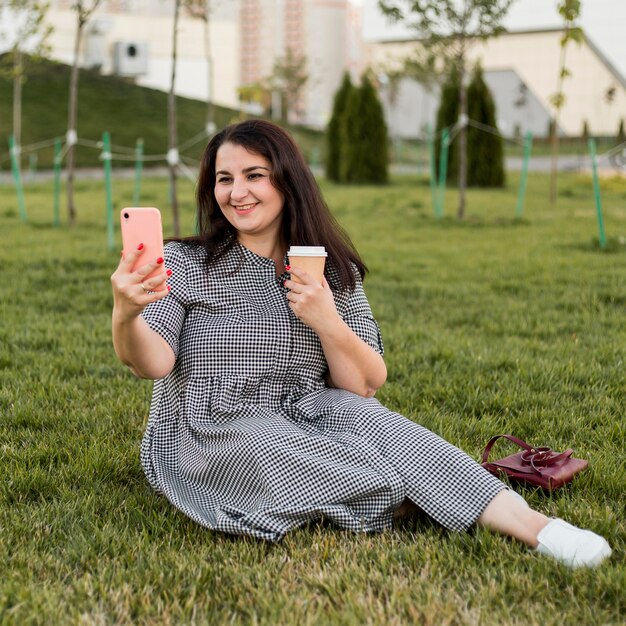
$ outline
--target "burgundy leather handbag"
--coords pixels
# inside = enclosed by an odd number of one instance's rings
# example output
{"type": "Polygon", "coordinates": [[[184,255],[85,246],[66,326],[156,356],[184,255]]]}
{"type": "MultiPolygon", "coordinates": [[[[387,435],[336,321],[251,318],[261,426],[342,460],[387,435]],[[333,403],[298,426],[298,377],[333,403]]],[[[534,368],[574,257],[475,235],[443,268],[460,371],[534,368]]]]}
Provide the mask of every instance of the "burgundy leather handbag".
{"type": "Polygon", "coordinates": [[[561,453],[553,451],[548,447],[534,447],[522,440],[510,434],[501,434],[491,438],[484,450],[481,464],[488,471],[498,477],[505,475],[511,480],[536,486],[550,491],[558,488],[570,482],[576,474],[588,467],[588,461],[571,457],[573,450],[568,449],[561,453]],[[495,442],[502,436],[521,447],[522,451],[494,461],[488,461],[489,454],[495,442]]]}

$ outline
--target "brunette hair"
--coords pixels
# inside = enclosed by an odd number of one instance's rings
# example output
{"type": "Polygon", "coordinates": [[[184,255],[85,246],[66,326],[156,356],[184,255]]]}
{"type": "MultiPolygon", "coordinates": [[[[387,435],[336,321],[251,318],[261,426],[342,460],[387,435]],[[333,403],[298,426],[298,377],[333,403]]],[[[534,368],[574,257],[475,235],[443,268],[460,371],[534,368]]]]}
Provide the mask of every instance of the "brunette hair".
{"type": "Polygon", "coordinates": [[[206,250],[208,263],[222,255],[236,243],[236,230],[225,218],[215,198],[214,191],[216,180],[216,158],[218,150],[224,143],[232,143],[264,157],[271,164],[270,181],[283,196],[282,231],[284,241],[291,245],[323,245],[328,253],[327,268],[335,270],[325,275],[334,289],[354,288],[355,284],[354,263],[362,279],[368,270],[346,233],[331,213],[323,198],[317,183],[295,142],[286,131],[276,124],[258,119],[253,119],[231,125],[223,129],[210,140],[202,156],[196,194],[198,211],[197,220],[199,235],[182,240],[202,245],[206,250]]]}

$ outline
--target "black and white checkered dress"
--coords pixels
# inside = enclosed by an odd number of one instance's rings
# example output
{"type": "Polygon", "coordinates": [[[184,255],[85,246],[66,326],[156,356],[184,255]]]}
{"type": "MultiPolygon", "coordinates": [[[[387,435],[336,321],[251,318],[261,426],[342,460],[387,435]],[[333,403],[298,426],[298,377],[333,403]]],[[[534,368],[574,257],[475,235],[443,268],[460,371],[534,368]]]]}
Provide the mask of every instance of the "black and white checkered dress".
{"type": "MultiPolygon", "coordinates": [[[[326,362],[317,335],[296,318],[288,306],[282,278],[276,278],[273,260],[260,257],[238,244],[207,268],[203,249],[180,243],[166,245],[166,266],[172,269],[171,294],[144,310],[146,322],[168,342],[177,356],[175,368],[168,377],[155,381],[149,420],[141,448],[142,463],[150,484],[187,515],[204,526],[229,533],[244,534],[277,541],[290,529],[323,517],[343,527],[361,531],[378,531],[391,526],[393,510],[407,497],[447,529],[466,530],[504,485],[458,449],[410,420],[383,407],[377,400],[325,387],[326,362]]],[[[355,291],[335,295],[336,306],[343,319],[364,341],[382,354],[382,340],[359,279],[355,291]]]]}

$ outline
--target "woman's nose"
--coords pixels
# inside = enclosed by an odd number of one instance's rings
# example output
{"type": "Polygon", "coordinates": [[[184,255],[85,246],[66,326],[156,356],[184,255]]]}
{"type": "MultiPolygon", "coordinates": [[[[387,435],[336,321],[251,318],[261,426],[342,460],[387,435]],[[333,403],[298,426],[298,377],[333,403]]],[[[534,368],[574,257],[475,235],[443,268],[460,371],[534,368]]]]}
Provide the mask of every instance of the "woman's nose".
{"type": "Polygon", "coordinates": [[[245,179],[234,179],[231,194],[231,199],[241,199],[245,198],[248,193],[247,185],[245,179]]]}

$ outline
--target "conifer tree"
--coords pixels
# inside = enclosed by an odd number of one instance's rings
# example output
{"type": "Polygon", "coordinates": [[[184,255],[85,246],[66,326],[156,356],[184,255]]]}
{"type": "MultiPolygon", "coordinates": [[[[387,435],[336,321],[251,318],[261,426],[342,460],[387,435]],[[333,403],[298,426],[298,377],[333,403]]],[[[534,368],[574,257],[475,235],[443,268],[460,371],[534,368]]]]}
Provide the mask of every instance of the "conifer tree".
{"type": "Polygon", "coordinates": [[[345,116],[348,99],[350,94],[354,89],[349,73],[345,71],[341,85],[335,94],[333,108],[331,118],[327,127],[326,136],[327,153],[326,156],[326,175],[328,179],[337,182],[341,180],[340,166],[342,158],[342,134],[343,117],[345,116]]]}
{"type": "Polygon", "coordinates": [[[382,106],[370,78],[364,74],[361,86],[352,90],[349,95],[340,135],[343,144],[341,154],[340,175],[342,182],[355,183],[386,183],[388,179],[388,134],[382,106]]]}
{"type": "Polygon", "coordinates": [[[341,125],[339,134],[341,143],[339,171],[340,181],[349,183],[356,182],[358,163],[358,159],[360,155],[360,137],[361,127],[359,119],[362,93],[360,87],[355,87],[349,92],[346,104],[345,113],[341,120],[341,125]]]}
{"type": "MultiPolygon", "coordinates": [[[[435,161],[437,176],[439,176],[439,169],[442,133],[445,127],[450,129],[457,123],[459,116],[459,100],[458,73],[455,66],[451,66],[448,77],[441,90],[441,95],[439,107],[437,115],[435,147],[435,161]]],[[[457,146],[453,141],[448,148],[448,160],[446,182],[455,183],[458,178],[458,163],[457,146]]]]}
{"type": "MultiPolygon", "coordinates": [[[[489,187],[500,187],[504,185],[505,177],[503,140],[500,135],[470,125],[468,129],[468,176],[467,180],[468,186],[489,187]]],[[[482,68],[477,64],[467,90],[468,106],[468,116],[470,120],[497,130],[496,110],[493,98],[484,80],[482,68]]]]}
{"type": "Polygon", "coordinates": [[[617,137],[617,144],[620,145],[626,142],[626,135],[624,127],[624,119],[622,118],[619,125],[617,137]]]}

